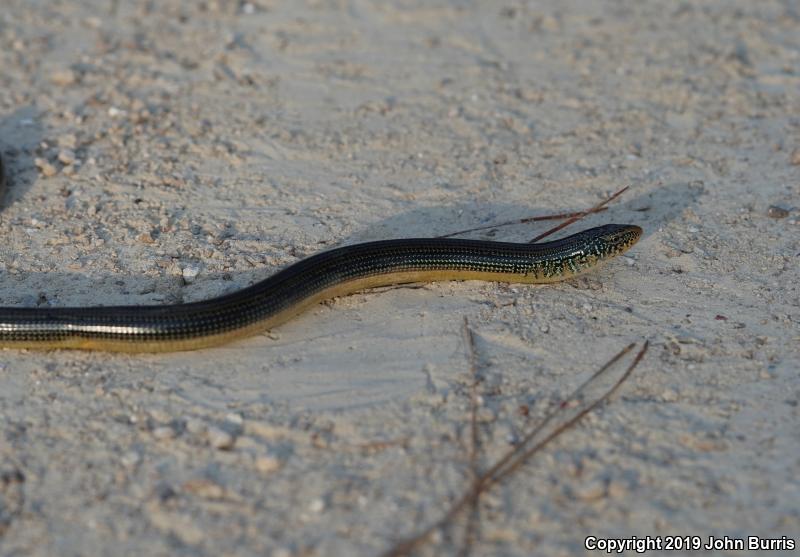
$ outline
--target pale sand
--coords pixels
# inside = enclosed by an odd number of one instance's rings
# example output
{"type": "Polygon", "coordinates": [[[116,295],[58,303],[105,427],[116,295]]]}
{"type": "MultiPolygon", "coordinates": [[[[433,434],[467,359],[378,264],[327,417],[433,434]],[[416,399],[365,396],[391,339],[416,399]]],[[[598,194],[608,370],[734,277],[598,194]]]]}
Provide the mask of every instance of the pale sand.
{"type": "MultiPolygon", "coordinates": [[[[633,186],[620,202],[572,230],[608,221],[644,226],[646,235],[629,256],[582,280],[545,287],[453,282],[355,295],[311,310],[270,335],[196,353],[132,356],[74,352],[2,352],[0,367],[0,555],[375,555],[437,517],[468,483],[470,377],[460,327],[465,315],[476,332],[482,395],[480,465],[484,468],[602,362],[630,342],[652,341],[648,355],[618,396],[483,499],[472,555],[581,554],[585,536],[726,535],[797,536],[800,531],[800,383],[799,206],[800,178],[800,10],[796,2],[729,0],[695,3],[397,1],[230,2],[4,0],[0,20],[0,148],[12,181],[0,218],[0,303],[14,306],[175,302],[202,298],[241,287],[322,248],[370,239],[432,235],[537,214],[586,208],[625,183],[633,186]],[[767,215],[772,204],[789,210],[782,219],[767,215]]],[[[523,242],[546,226],[513,226],[472,236],[523,242]]],[[[457,527],[422,553],[457,554],[463,535],[457,527]]]]}

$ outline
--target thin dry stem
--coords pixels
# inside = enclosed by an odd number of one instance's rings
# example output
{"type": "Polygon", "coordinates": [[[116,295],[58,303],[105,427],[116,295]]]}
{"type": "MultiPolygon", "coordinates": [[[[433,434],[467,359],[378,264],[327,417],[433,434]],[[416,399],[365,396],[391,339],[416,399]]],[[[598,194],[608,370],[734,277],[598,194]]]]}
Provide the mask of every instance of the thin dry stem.
{"type": "Polygon", "coordinates": [[[568,226],[590,214],[592,214],[604,210],[605,206],[625,192],[630,186],[625,186],[606,199],[590,209],[575,215],[556,226],[530,240],[529,243],[534,243],[568,226]]]}
{"type": "MultiPolygon", "coordinates": [[[[513,473],[548,442],[571,425],[579,420],[611,397],[628,378],[644,356],[649,346],[649,341],[645,341],[643,346],[625,372],[614,384],[611,388],[589,405],[579,412],[572,418],[557,428],[553,432],[538,443],[525,451],[515,455],[513,459],[508,459],[506,468],[498,467],[491,476],[487,473],[482,474],[482,491],[499,482],[513,473]]],[[[628,353],[627,348],[619,354],[628,353]]],[[[583,388],[586,384],[585,382],[579,389],[583,388]]],[[[633,348],[633,344],[628,348],[633,348]]],[[[593,378],[599,375],[595,374],[593,378]]]]}
{"type": "MultiPolygon", "coordinates": [[[[546,215],[526,217],[512,220],[490,225],[466,229],[438,236],[438,238],[446,238],[473,232],[498,228],[509,226],[541,221],[565,219],[585,214],[585,212],[569,212],[571,213],[550,214],[546,215]]],[[[597,211],[607,210],[604,206],[597,211]]]]}
{"type": "MultiPolygon", "coordinates": [[[[471,478],[474,486],[478,480],[479,475],[478,464],[479,435],[477,418],[478,406],[478,387],[479,383],[477,357],[475,345],[474,332],[469,326],[468,320],[465,315],[463,326],[467,354],[472,382],[470,391],[471,429],[471,439],[469,457],[469,463],[471,478]]],[[[471,547],[474,543],[474,529],[477,523],[479,508],[476,499],[471,509],[465,533],[464,544],[460,552],[462,556],[468,555],[471,547]]]]}
{"type": "Polygon", "coordinates": [[[478,435],[477,416],[478,400],[477,389],[479,381],[478,376],[476,351],[473,332],[469,326],[468,319],[464,316],[463,325],[463,329],[471,378],[470,395],[470,401],[471,413],[470,417],[471,427],[471,440],[469,458],[470,470],[474,477],[477,478],[477,456],[479,441],[478,435]]]}
{"type": "MultiPolygon", "coordinates": [[[[566,405],[561,405],[547,416],[532,432],[527,435],[519,445],[507,453],[476,480],[468,491],[455,502],[441,519],[430,525],[417,535],[400,542],[383,555],[387,557],[397,557],[409,554],[427,540],[433,532],[448,525],[463,509],[474,504],[483,492],[512,474],[532,457],[544,448],[548,443],[573,426],[594,409],[612,396],[627,379],[640,362],[648,348],[649,343],[647,340],[623,375],[601,396],[578,412],[574,416],[557,427],[539,442],[526,450],[525,447],[566,405]]],[[[595,380],[634,348],[635,344],[631,344],[621,351],[576,389],[567,400],[575,399],[595,380]]]]}

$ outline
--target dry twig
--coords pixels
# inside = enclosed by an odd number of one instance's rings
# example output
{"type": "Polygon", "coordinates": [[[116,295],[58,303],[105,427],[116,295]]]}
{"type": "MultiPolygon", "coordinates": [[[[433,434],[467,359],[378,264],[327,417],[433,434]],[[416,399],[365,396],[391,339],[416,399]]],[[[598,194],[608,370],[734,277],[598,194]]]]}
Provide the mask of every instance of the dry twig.
{"type": "Polygon", "coordinates": [[[556,226],[530,240],[529,243],[535,243],[540,240],[568,226],[590,214],[605,210],[605,206],[625,192],[630,186],[625,186],[606,199],[590,209],[581,213],[575,215],[556,226]]]}
{"type": "MultiPolygon", "coordinates": [[[[506,221],[500,223],[472,228],[462,230],[439,236],[437,238],[446,238],[473,232],[498,228],[509,226],[541,221],[565,219],[587,214],[585,211],[577,212],[554,214],[528,217],[506,221]]],[[[596,212],[607,210],[604,207],[597,210],[596,212]]]]}
{"type": "MultiPolygon", "coordinates": [[[[531,446],[526,448],[543,430],[545,426],[554,420],[567,405],[563,402],[558,408],[546,416],[544,420],[525,437],[520,444],[507,453],[485,472],[478,477],[469,490],[458,499],[441,519],[433,523],[417,535],[400,542],[383,555],[387,557],[397,557],[409,554],[427,540],[436,531],[449,525],[459,513],[479,499],[480,495],[494,485],[505,479],[562,433],[573,426],[591,411],[610,398],[628,378],[646,353],[649,343],[646,341],[641,349],[624,373],[610,388],[592,402],[574,413],[574,415],[556,427],[539,441],[531,446]]],[[[580,397],[588,387],[636,346],[631,344],[617,354],[571,394],[567,401],[580,397]]]]}
{"type": "MultiPolygon", "coordinates": [[[[478,463],[479,436],[477,419],[478,405],[478,390],[479,378],[474,333],[469,324],[467,317],[465,315],[463,327],[471,378],[470,402],[471,416],[471,440],[469,458],[469,467],[473,486],[477,483],[479,475],[478,463]]],[[[478,500],[475,498],[470,510],[465,533],[464,544],[460,553],[464,556],[468,555],[470,547],[474,544],[474,534],[478,523],[479,513],[478,500]]]]}

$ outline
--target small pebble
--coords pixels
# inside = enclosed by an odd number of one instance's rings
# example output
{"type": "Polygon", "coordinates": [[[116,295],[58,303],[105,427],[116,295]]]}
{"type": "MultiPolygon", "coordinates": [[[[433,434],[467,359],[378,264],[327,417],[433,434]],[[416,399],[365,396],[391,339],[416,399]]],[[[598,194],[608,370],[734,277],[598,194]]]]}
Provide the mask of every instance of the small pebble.
{"type": "Polygon", "coordinates": [[[235,443],[235,437],[226,431],[217,427],[212,426],[207,429],[207,437],[210,445],[216,449],[225,450],[231,449],[235,443]]]}
{"type": "Polygon", "coordinates": [[[316,513],[323,511],[325,507],[325,503],[323,499],[319,498],[315,498],[317,499],[312,500],[309,506],[309,510],[316,513]]]}
{"type": "Polygon", "coordinates": [[[77,77],[74,71],[70,69],[61,69],[55,71],[50,75],[50,79],[53,84],[61,86],[67,86],[72,84],[76,82],[77,77]]]}
{"type": "Polygon", "coordinates": [[[600,499],[607,495],[607,487],[604,481],[599,479],[595,479],[577,486],[573,491],[575,498],[588,502],[600,499]]]}
{"type": "Polygon", "coordinates": [[[59,161],[66,165],[74,164],[75,160],[75,154],[72,150],[68,149],[64,149],[59,152],[58,157],[59,161]]]}
{"type": "Polygon", "coordinates": [[[798,148],[793,151],[791,155],[790,161],[792,165],[799,166],[800,164],[800,148],[798,148]]]}
{"type": "Polygon", "coordinates": [[[172,419],[171,414],[161,409],[153,408],[148,413],[150,418],[156,422],[163,424],[168,424],[172,419]]]}
{"type": "Polygon", "coordinates": [[[137,465],[141,462],[142,458],[138,452],[132,450],[125,453],[121,458],[121,463],[126,467],[131,468],[137,465]]]}
{"type": "Polygon", "coordinates": [[[667,402],[676,402],[679,398],[679,394],[673,389],[669,388],[664,390],[661,394],[662,401],[667,402]]]}
{"type": "Polygon", "coordinates": [[[282,467],[281,461],[276,457],[269,455],[260,455],[254,460],[254,465],[257,470],[263,474],[270,474],[275,472],[282,467]]]}
{"type": "Polygon", "coordinates": [[[191,284],[194,282],[200,271],[199,267],[195,266],[188,266],[182,269],[182,275],[183,279],[186,284],[191,284]]]}
{"type": "Polygon", "coordinates": [[[40,171],[43,176],[47,177],[51,177],[57,174],[58,170],[56,167],[46,160],[41,158],[35,158],[34,163],[40,171]]]}
{"type": "Polygon", "coordinates": [[[222,499],[225,495],[225,489],[219,484],[207,478],[195,478],[187,481],[183,484],[183,491],[208,499],[222,499]]]}
{"type": "Polygon", "coordinates": [[[225,420],[230,423],[238,426],[242,426],[244,420],[241,414],[231,412],[225,416],[225,420]]]}
{"type": "Polygon", "coordinates": [[[175,438],[175,431],[172,427],[168,426],[160,426],[152,429],[152,435],[157,439],[166,440],[175,438]]]}
{"type": "Polygon", "coordinates": [[[546,323],[544,323],[540,325],[539,330],[543,333],[548,333],[550,329],[548,324],[546,323]]]}
{"type": "Polygon", "coordinates": [[[774,205],[769,207],[767,211],[767,215],[772,218],[778,219],[787,217],[789,215],[789,211],[783,208],[774,205]]]}
{"type": "Polygon", "coordinates": [[[623,497],[628,494],[628,490],[625,484],[618,480],[612,480],[608,486],[608,496],[614,498],[619,498],[623,497]]]}
{"type": "Polygon", "coordinates": [[[195,435],[204,433],[207,429],[206,424],[202,421],[198,419],[194,418],[189,418],[185,420],[185,425],[186,431],[190,433],[195,435]]]}
{"type": "Polygon", "coordinates": [[[75,149],[77,143],[77,139],[75,135],[71,134],[64,134],[58,137],[57,142],[59,146],[65,149],[71,149],[69,150],[75,149]]]}

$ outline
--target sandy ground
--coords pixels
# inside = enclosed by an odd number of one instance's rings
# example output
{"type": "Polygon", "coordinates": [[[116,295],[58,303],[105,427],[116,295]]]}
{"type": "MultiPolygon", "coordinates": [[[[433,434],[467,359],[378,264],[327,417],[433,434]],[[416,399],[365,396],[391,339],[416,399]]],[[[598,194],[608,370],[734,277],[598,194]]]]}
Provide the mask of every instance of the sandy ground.
{"type": "MultiPolygon", "coordinates": [[[[470,374],[460,325],[467,316],[475,332],[481,397],[479,463],[484,469],[604,361],[630,342],[652,341],[650,352],[618,396],[483,499],[469,549],[473,555],[571,555],[583,553],[584,537],[668,535],[792,537],[800,543],[800,272],[800,7],[794,0],[684,2],[399,0],[229,1],[4,0],[0,17],[0,149],[11,179],[0,216],[0,302],[7,306],[174,303],[232,291],[320,249],[371,239],[433,235],[532,215],[584,208],[625,184],[633,186],[620,202],[574,229],[605,222],[631,222],[645,227],[645,238],[623,259],[584,279],[540,288],[475,282],[445,283],[359,294],[317,307],[267,335],[200,352],[162,355],[3,351],[0,362],[0,555],[376,555],[438,517],[469,483],[470,374]]],[[[456,555],[464,546],[461,522],[424,547],[422,554],[456,555]]],[[[524,241],[546,227],[525,225],[474,233],[472,237],[524,241]]]]}

